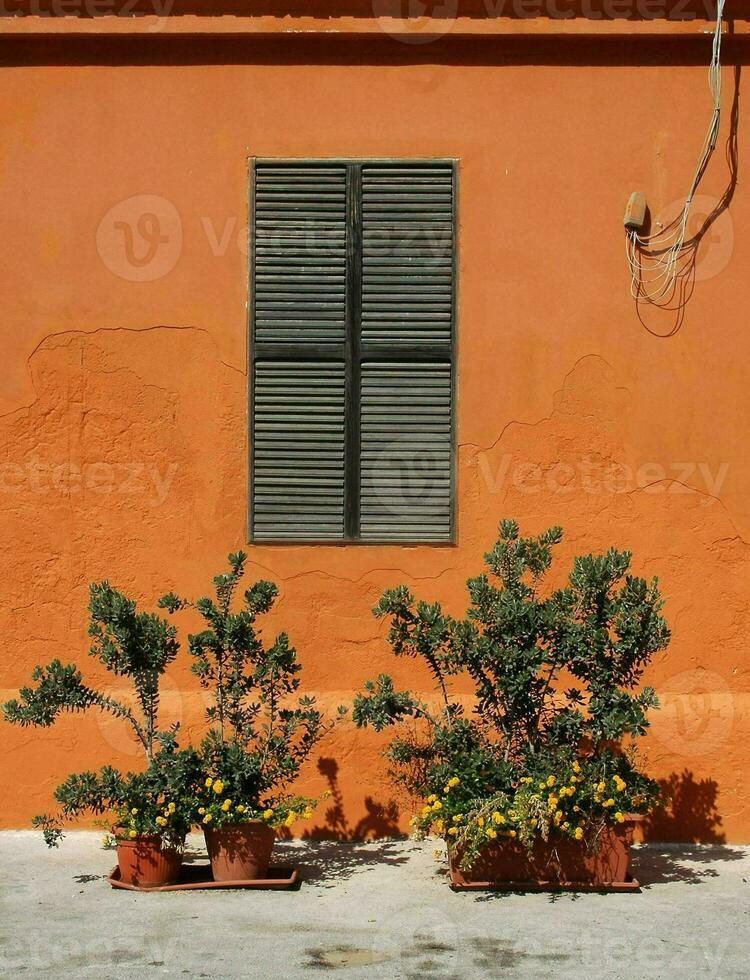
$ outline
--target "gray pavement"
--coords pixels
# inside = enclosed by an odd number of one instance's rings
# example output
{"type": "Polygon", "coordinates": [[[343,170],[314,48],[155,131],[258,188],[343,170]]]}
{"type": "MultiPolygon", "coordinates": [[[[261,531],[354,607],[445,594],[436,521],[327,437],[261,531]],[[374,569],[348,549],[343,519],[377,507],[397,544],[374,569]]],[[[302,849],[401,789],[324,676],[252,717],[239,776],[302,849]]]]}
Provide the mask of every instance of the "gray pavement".
{"type": "Polygon", "coordinates": [[[100,847],[100,834],[69,834],[58,851],[49,852],[35,832],[0,833],[0,976],[25,978],[237,978],[394,978],[440,980],[459,978],[637,978],[648,977],[709,978],[750,977],[750,848],[649,846],[635,850],[634,871],[644,886],[641,894],[453,894],[447,886],[443,862],[434,860],[434,842],[390,841],[360,844],[290,842],[277,845],[275,862],[299,865],[305,881],[297,892],[213,891],[149,894],[113,890],[104,879],[116,859],[100,847]]]}

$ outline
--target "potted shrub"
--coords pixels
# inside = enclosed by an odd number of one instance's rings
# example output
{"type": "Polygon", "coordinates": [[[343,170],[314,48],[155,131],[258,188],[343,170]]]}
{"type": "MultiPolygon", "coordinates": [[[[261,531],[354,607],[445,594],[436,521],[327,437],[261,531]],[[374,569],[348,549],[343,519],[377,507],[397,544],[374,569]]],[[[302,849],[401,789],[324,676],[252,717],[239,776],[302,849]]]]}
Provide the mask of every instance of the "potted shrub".
{"type": "Polygon", "coordinates": [[[647,711],[658,703],[651,687],[638,688],[644,669],[654,654],[667,646],[670,637],[656,578],[648,582],[629,574],[631,554],[611,549],[604,555],[576,557],[566,587],[544,593],[541,586],[563,532],[555,527],[536,537],[522,538],[515,521],[501,521],[499,539],[485,558],[489,572],[467,581],[471,604],[465,619],[452,619],[435,603],[417,602],[404,586],[385,592],[373,614],[390,618],[389,642],[395,655],[423,659],[434,680],[438,707],[428,705],[407,691],[398,691],[387,674],[367,683],[355,701],[354,718],[356,725],[400,729],[386,750],[393,778],[421,803],[412,823],[418,835],[437,834],[446,840],[454,886],[482,882],[610,884],[627,881],[633,826],[658,800],[658,784],[639,770],[634,742],[648,727],[647,711]],[[474,691],[467,705],[455,692],[467,683],[474,691]]]}
{"type": "Polygon", "coordinates": [[[238,604],[234,601],[240,585],[247,556],[240,552],[228,555],[229,570],[214,579],[215,598],[204,597],[193,602],[169,593],[158,604],[172,612],[187,608],[197,611],[206,628],[188,637],[189,650],[194,659],[193,670],[210,696],[207,718],[211,727],[201,747],[202,776],[198,791],[197,820],[203,828],[215,881],[243,881],[266,878],[277,829],[291,827],[299,818],[308,818],[316,801],[286,792],[315,747],[335,723],[326,721],[311,697],[298,695],[300,663],[284,632],[266,646],[257,627],[257,618],[271,609],[278,591],[274,583],[259,581],[246,590],[238,604]]]}
{"type": "Polygon", "coordinates": [[[195,788],[199,775],[199,758],[195,751],[177,748],[177,725],[161,731],[157,722],[160,678],[177,654],[179,646],[174,627],[157,615],[137,611],[135,603],[104,582],[90,584],[89,612],[91,620],[88,632],[94,641],[90,651],[113,675],[127,677],[133,684],[137,710],[85,684],[75,665],[64,665],[57,659],[45,667],[37,667],[32,674],[35,686],[22,688],[18,697],[2,706],[7,721],[25,726],[50,727],[62,711],[79,712],[95,708],[109,713],[127,722],[145,755],[145,771],[122,773],[111,767],[71,775],[54,791],[60,810],[33,818],[33,825],[41,829],[48,846],[58,846],[65,822],[86,813],[113,816],[121,879],[143,887],[169,884],[177,879],[182,861],[182,849],[195,807],[195,788]]]}

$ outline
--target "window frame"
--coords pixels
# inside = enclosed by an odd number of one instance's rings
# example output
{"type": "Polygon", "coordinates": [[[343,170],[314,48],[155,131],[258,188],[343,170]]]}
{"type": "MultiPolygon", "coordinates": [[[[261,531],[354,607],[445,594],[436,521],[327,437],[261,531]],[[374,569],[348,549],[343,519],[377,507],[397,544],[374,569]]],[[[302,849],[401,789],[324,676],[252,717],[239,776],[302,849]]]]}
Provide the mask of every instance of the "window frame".
{"type": "Polygon", "coordinates": [[[246,535],[248,544],[295,547],[314,545],[349,546],[456,547],[457,541],[458,290],[459,252],[459,157],[275,157],[250,156],[248,160],[247,358],[246,535]],[[343,344],[306,343],[298,345],[255,342],[255,213],[256,169],[258,165],[280,166],[327,164],[347,166],[347,233],[353,227],[358,241],[347,236],[346,281],[346,330],[343,344]],[[361,338],[361,235],[362,231],[361,180],[363,165],[450,165],[452,172],[452,288],[450,355],[447,359],[440,344],[394,345],[363,344],[361,338]],[[255,439],[254,380],[258,347],[262,348],[261,359],[341,360],[345,367],[344,440],[344,534],[343,538],[255,539],[253,524],[253,460],[255,439]],[[449,364],[451,379],[450,406],[450,455],[449,478],[450,508],[449,536],[443,541],[382,537],[364,539],[352,532],[360,529],[361,415],[361,366],[366,357],[369,362],[392,361],[395,352],[406,357],[412,362],[449,364]]]}

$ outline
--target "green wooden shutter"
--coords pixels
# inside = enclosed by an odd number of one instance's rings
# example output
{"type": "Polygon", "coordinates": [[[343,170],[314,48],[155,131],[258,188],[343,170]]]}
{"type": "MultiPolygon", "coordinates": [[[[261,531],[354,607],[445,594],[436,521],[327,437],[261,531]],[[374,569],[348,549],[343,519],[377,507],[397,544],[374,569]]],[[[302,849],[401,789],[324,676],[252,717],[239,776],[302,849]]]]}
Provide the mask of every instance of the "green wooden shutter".
{"type": "Polygon", "coordinates": [[[258,163],[254,170],[252,240],[253,262],[253,402],[251,423],[252,535],[255,540],[295,540],[344,539],[344,428],[346,296],[347,167],[333,164],[258,163]]]}
{"type": "Polygon", "coordinates": [[[455,167],[448,161],[256,161],[253,171],[251,246],[251,539],[271,541],[452,541],[454,534],[455,167]]]}
{"type": "Polygon", "coordinates": [[[365,163],[362,168],[361,461],[360,536],[363,540],[446,541],[452,538],[452,372],[454,301],[454,172],[452,164],[421,162],[409,164],[365,163]]]}

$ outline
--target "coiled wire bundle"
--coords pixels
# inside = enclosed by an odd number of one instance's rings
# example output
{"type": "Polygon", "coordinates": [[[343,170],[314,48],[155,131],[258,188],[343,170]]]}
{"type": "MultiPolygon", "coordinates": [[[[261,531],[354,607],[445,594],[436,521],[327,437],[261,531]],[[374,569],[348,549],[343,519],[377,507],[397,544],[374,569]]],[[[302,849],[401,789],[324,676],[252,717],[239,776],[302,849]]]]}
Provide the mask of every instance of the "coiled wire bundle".
{"type": "Polygon", "coordinates": [[[713,39],[712,56],[708,74],[713,107],[710,123],[703,144],[699,163],[681,213],[664,228],[652,235],[641,235],[637,228],[626,228],[626,254],[631,274],[631,293],[634,298],[656,305],[667,305],[672,297],[678,280],[694,261],[694,242],[687,241],[688,225],[693,200],[716,146],[720,129],[722,92],[721,62],[722,24],[725,0],[717,0],[716,22],[713,39]]]}

